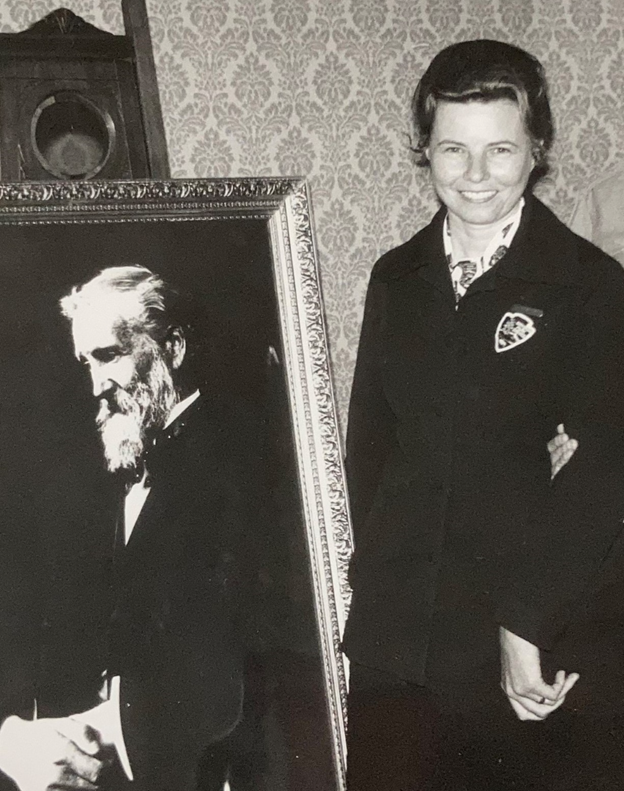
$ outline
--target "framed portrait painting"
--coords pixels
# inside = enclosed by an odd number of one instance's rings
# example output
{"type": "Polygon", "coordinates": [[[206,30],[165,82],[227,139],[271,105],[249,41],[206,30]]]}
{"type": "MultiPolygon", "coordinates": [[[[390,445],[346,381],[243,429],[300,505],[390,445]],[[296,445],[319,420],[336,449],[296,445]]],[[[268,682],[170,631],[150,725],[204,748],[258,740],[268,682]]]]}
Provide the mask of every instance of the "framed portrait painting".
{"type": "MultiPolygon", "coordinates": [[[[303,179],[264,179],[1,184],[0,189],[2,373],[0,388],[1,510],[0,719],[19,718],[19,723],[54,723],[64,739],[73,727],[94,744],[89,766],[114,789],[134,778],[136,788],[167,788],[167,773],[175,773],[177,788],[334,791],[345,786],[345,678],[339,643],[348,595],[346,568],[351,540],[308,193],[303,179]]],[[[32,748],[28,761],[36,767],[39,753],[32,748]]]]}

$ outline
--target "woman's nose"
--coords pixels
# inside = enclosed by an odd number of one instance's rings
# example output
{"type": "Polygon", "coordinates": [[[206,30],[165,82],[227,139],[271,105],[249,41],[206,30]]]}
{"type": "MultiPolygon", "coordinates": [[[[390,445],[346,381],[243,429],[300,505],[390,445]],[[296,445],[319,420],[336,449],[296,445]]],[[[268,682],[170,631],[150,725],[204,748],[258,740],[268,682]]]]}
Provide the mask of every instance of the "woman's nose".
{"type": "Polygon", "coordinates": [[[466,174],[465,172],[465,177],[468,181],[477,182],[483,181],[488,176],[487,162],[486,157],[481,155],[471,155],[468,160],[466,174]]]}

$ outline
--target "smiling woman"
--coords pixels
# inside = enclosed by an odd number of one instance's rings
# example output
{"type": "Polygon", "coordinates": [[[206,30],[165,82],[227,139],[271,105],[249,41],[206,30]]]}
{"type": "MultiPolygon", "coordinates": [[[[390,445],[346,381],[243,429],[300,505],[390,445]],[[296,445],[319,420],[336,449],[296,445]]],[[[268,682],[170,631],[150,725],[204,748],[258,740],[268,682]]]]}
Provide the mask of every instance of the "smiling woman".
{"type": "MultiPolygon", "coordinates": [[[[472,227],[477,225],[483,236],[490,237],[497,227],[505,223],[516,208],[525,189],[534,163],[529,135],[525,129],[518,105],[510,100],[503,99],[493,102],[474,102],[467,105],[441,101],[437,110],[430,144],[427,149],[433,183],[439,200],[447,206],[451,231],[457,238],[458,246],[474,246],[470,243],[472,227]]],[[[468,258],[473,251],[463,250],[468,258]]]]}
{"type": "Polygon", "coordinates": [[[553,130],[544,71],[534,56],[505,43],[480,39],[453,45],[435,56],[416,89],[413,107],[420,164],[427,167],[442,207],[430,224],[408,242],[383,256],[372,270],[349,412],[347,467],[356,548],[349,573],[354,595],[343,644],[351,661],[348,791],[445,791],[595,789],[618,791],[623,786],[624,638],[622,525],[624,460],[624,274],[617,263],[572,233],[531,194],[530,186],[546,171],[553,130]],[[573,461],[551,483],[547,444],[563,421],[580,443],[573,461]]]}

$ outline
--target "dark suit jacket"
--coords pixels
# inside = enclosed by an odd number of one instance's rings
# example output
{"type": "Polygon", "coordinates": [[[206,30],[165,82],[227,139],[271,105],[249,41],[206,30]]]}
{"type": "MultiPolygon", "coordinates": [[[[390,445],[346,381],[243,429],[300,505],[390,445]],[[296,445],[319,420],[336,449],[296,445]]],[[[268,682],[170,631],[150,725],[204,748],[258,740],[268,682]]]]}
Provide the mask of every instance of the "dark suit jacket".
{"type": "MultiPolygon", "coordinates": [[[[121,677],[121,710],[123,731],[138,789],[177,791],[194,788],[194,773],[204,748],[228,735],[240,719],[243,695],[243,635],[253,574],[243,566],[254,558],[254,533],[250,528],[252,465],[255,461],[241,416],[233,408],[202,398],[190,406],[158,439],[146,462],[153,485],[126,547],[118,540],[113,554],[113,530],[105,531],[111,563],[99,565],[92,584],[100,591],[92,613],[95,626],[89,627],[82,616],[59,630],[53,620],[48,625],[38,697],[41,716],[67,714],[93,704],[93,694],[102,670],[121,677]],[[87,630],[84,646],[73,659],[70,648],[78,643],[75,631],[78,622],[87,630]],[[68,629],[73,630],[69,644],[63,638],[68,629]]],[[[75,589],[85,590],[83,578],[68,591],[59,607],[58,623],[68,624],[67,604],[75,589]]],[[[118,485],[116,493],[107,492],[116,509],[123,509],[123,491],[118,485]]],[[[115,515],[112,508],[97,514],[114,528],[115,515]]],[[[92,548],[97,540],[95,534],[90,537],[92,548]]]]}
{"type": "Polygon", "coordinates": [[[478,669],[488,666],[497,672],[499,624],[555,655],[566,644],[567,658],[584,666],[566,666],[569,672],[603,664],[594,653],[581,651],[590,634],[612,635],[614,623],[621,633],[623,607],[596,610],[596,595],[619,562],[624,500],[624,274],[618,264],[589,243],[574,235],[538,200],[529,195],[520,227],[507,254],[494,268],[475,281],[456,307],[442,240],[443,210],[409,242],[383,256],[372,271],[349,413],[347,464],[355,534],[355,551],[350,572],[354,595],[344,643],[349,658],[420,684],[445,687],[479,677],[478,669]],[[560,421],[579,442],[577,454],[551,485],[547,443],[560,421]],[[505,313],[527,313],[537,329],[531,338],[503,352],[495,350],[495,338],[505,313]]]}
{"type": "Polygon", "coordinates": [[[110,624],[108,673],[121,675],[122,726],[127,737],[130,758],[140,777],[151,777],[145,788],[175,789],[188,787],[182,781],[186,773],[192,773],[205,746],[231,733],[240,716],[243,696],[242,655],[236,624],[238,600],[247,581],[241,573],[241,540],[248,527],[245,487],[248,479],[241,463],[231,420],[212,412],[214,404],[195,402],[168,428],[149,455],[148,472],[153,478],[152,488],[126,547],[117,547],[114,563],[114,607],[110,624]]]}

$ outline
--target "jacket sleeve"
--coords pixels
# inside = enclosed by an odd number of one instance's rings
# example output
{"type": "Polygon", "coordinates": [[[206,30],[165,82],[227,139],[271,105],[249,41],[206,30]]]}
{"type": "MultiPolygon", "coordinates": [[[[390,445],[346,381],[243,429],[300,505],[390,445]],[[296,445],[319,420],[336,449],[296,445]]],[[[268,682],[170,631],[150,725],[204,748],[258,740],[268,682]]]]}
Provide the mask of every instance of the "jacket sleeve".
{"type": "Polygon", "coordinates": [[[569,435],[578,439],[579,446],[572,459],[554,479],[544,509],[528,526],[522,541],[521,560],[498,609],[498,623],[545,650],[552,648],[583,602],[599,588],[605,571],[624,554],[622,522],[624,515],[624,275],[616,265],[602,270],[599,284],[589,293],[578,321],[583,321],[580,344],[568,358],[567,371],[558,383],[557,422],[564,422],[569,435]]]}
{"type": "Polygon", "coordinates": [[[621,220],[622,208],[624,204],[624,176],[620,172],[598,182],[581,195],[577,201],[570,223],[570,227],[575,233],[592,242],[624,265],[624,231],[621,220]]]}
{"type": "MultiPolygon", "coordinates": [[[[362,540],[362,533],[377,490],[395,431],[396,418],[387,401],[382,384],[383,347],[382,342],[386,295],[386,285],[378,276],[379,262],[372,273],[367,293],[349,409],[347,440],[346,468],[356,551],[358,543],[362,540]]],[[[356,563],[352,562],[350,572],[351,580],[355,572],[356,563]]]]}

